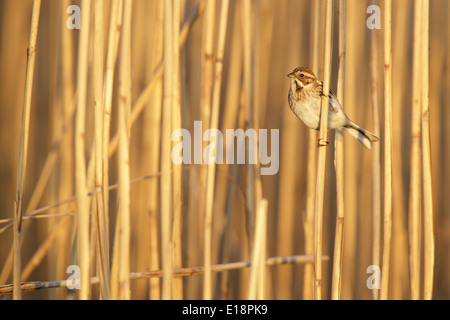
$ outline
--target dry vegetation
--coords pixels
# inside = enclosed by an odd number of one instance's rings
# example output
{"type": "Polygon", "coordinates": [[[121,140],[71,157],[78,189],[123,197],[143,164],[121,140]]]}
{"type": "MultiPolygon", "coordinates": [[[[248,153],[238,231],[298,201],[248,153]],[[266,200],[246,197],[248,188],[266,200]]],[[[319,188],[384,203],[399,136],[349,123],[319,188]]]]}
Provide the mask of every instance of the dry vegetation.
{"type": "MultiPolygon", "coordinates": [[[[0,296],[4,299],[344,299],[449,299],[450,267],[450,169],[450,126],[446,126],[450,101],[450,2],[446,0],[335,0],[46,0],[0,1],[0,296]],[[260,175],[261,163],[233,164],[175,164],[171,159],[173,130],[185,127],[194,138],[194,124],[201,119],[203,132],[210,128],[227,129],[270,129],[279,129],[279,171],[274,175],[260,175]],[[381,137],[370,152],[346,135],[308,130],[292,113],[287,102],[289,82],[285,75],[298,66],[309,67],[325,81],[324,89],[336,92],[350,118],[381,137]],[[369,30],[366,25],[368,5],[380,6],[381,29],[369,30]],[[68,266],[80,266],[81,290],[67,290],[68,266]],[[68,6],[81,6],[81,30],[67,28],[68,6]],[[366,287],[370,265],[381,267],[381,290],[366,287]],[[325,147],[317,148],[317,138],[331,142],[325,147]]],[[[192,157],[211,143],[194,146],[192,142],[192,157]]]]}

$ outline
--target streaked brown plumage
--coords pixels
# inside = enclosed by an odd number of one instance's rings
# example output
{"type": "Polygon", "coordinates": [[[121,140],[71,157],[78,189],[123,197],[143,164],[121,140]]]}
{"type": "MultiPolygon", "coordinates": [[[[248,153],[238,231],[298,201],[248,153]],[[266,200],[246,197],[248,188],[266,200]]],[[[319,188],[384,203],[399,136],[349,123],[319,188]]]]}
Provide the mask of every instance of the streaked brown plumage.
{"type": "MultiPolygon", "coordinates": [[[[306,68],[299,68],[293,70],[288,76],[290,79],[290,88],[288,98],[290,108],[299,119],[308,127],[316,130],[320,129],[321,96],[323,93],[323,85],[322,81],[318,80],[312,71],[306,68]]],[[[357,125],[346,116],[339,102],[334,94],[330,92],[329,97],[328,128],[345,130],[349,133],[369,149],[371,149],[372,143],[380,139],[373,134],[357,125]]]]}

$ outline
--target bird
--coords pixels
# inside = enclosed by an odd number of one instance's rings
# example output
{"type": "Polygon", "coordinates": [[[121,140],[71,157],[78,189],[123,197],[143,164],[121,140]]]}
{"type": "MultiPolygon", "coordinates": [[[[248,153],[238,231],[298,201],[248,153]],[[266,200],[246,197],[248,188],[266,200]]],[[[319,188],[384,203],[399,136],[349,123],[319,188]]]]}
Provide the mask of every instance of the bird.
{"type": "MultiPolygon", "coordinates": [[[[321,97],[323,94],[323,82],[318,79],[310,69],[302,67],[297,67],[292,72],[287,75],[290,79],[290,87],[288,96],[288,100],[290,108],[299,119],[308,127],[316,130],[320,130],[321,105],[321,97]]],[[[365,146],[366,148],[371,149],[372,143],[380,140],[376,135],[360,127],[348,118],[343,109],[336,96],[330,90],[329,95],[328,124],[328,129],[339,129],[347,132],[365,146]]]]}

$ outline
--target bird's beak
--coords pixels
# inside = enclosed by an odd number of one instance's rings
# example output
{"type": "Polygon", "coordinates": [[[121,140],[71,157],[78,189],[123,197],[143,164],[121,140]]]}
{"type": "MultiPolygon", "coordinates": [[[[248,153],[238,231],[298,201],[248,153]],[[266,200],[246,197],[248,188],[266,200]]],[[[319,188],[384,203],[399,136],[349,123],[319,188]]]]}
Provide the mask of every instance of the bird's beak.
{"type": "Polygon", "coordinates": [[[294,78],[295,77],[294,72],[292,72],[288,74],[287,77],[292,78],[294,78]]]}

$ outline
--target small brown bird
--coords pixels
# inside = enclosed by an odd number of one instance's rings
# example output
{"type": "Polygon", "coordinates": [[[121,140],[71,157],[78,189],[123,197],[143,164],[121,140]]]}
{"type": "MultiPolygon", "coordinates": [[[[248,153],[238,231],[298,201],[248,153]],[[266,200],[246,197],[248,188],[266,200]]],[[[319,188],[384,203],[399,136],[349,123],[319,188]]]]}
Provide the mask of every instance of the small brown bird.
{"type": "MultiPolygon", "coordinates": [[[[293,70],[288,76],[290,79],[290,88],[288,98],[290,108],[301,121],[308,127],[316,130],[320,130],[321,104],[321,96],[323,93],[323,82],[317,79],[313,72],[306,68],[299,68],[293,70]]],[[[372,143],[379,140],[377,136],[360,127],[350,120],[345,114],[339,102],[334,94],[330,92],[329,97],[328,128],[345,130],[363,144],[366,148],[371,149],[372,143]]]]}

